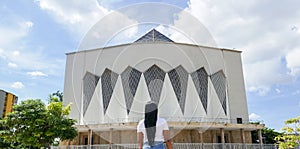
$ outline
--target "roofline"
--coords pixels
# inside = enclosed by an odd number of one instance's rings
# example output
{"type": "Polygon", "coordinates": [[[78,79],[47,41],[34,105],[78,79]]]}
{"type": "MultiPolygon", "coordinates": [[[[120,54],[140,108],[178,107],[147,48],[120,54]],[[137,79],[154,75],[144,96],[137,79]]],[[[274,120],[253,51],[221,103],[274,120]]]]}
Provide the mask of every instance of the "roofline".
{"type": "Polygon", "coordinates": [[[66,53],[66,55],[77,54],[75,53],[89,52],[97,50],[106,50],[112,48],[126,46],[130,45],[145,44],[150,44],[154,43],[163,44],[177,44],[181,45],[194,46],[198,47],[207,48],[222,50],[226,51],[242,53],[242,51],[241,50],[231,49],[224,48],[220,48],[209,46],[199,45],[186,43],[174,42],[168,42],[162,41],[164,42],[157,41],[153,41],[155,42],[139,42],[129,43],[117,45],[110,46],[106,47],[96,48],[92,49],[84,50],[73,52],[66,53]]]}
{"type": "Polygon", "coordinates": [[[17,96],[11,92],[6,91],[2,89],[0,89],[0,91],[2,91],[6,93],[11,94],[17,97],[19,96],[17,96]]]}

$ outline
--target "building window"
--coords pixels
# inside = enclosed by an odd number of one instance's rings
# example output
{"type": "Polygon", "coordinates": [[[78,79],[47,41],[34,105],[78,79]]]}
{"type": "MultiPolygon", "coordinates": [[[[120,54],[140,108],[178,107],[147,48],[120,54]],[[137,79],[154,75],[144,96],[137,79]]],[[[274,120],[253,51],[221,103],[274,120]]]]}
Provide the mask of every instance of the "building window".
{"type": "Polygon", "coordinates": [[[92,97],[94,93],[96,87],[98,83],[100,77],[92,74],[92,73],[87,72],[84,77],[83,80],[83,115],[85,115],[87,109],[90,103],[92,97]]]}
{"type": "Polygon", "coordinates": [[[148,91],[150,95],[151,100],[154,101],[158,103],[160,98],[161,93],[164,82],[165,74],[165,72],[156,65],[154,65],[149,68],[149,69],[144,72],[144,75],[148,89],[148,91]]]}
{"type": "Polygon", "coordinates": [[[111,99],[116,82],[117,82],[118,74],[108,69],[105,69],[105,70],[102,75],[101,77],[102,91],[103,104],[104,114],[105,114],[111,99]]]}
{"type": "Polygon", "coordinates": [[[227,113],[227,112],[226,108],[227,110],[226,106],[227,108],[226,101],[226,79],[224,74],[222,70],[221,70],[217,72],[212,75],[211,76],[211,80],[213,85],[215,89],[220,102],[225,113],[226,115],[227,113]]]}
{"type": "Polygon", "coordinates": [[[129,114],[134,97],[136,93],[136,92],[140,79],[142,73],[135,69],[129,66],[122,72],[121,76],[123,88],[124,93],[125,97],[125,101],[127,110],[127,114],[129,114]]]}
{"type": "Polygon", "coordinates": [[[191,76],[197,91],[200,98],[202,104],[205,111],[207,112],[207,102],[208,86],[208,75],[205,69],[203,67],[199,69],[192,73],[191,72],[191,76]]]}
{"type": "Polygon", "coordinates": [[[176,95],[178,103],[179,103],[182,113],[184,113],[185,102],[186,100],[186,95],[188,79],[188,72],[181,66],[179,66],[175,68],[168,72],[169,77],[174,91],[176,95]]]}

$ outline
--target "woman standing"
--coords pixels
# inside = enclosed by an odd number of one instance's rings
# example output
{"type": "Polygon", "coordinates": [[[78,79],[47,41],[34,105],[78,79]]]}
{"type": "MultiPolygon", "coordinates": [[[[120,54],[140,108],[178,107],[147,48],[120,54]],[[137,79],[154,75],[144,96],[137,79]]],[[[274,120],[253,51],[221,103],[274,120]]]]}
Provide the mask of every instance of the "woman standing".
{"type": "Polygon", "coordinates": [[[166,120],[158,117],[158,112],[157,105],[154,101],[150,101],[146,104],[145,109],[145,118],[138,123],[137,129],[139,148],[142,149],[164,149],[164,143],[166,143],[167,149],[172,149],[172,145],[170,141],[169,140],[169,129],[166,120]]]}

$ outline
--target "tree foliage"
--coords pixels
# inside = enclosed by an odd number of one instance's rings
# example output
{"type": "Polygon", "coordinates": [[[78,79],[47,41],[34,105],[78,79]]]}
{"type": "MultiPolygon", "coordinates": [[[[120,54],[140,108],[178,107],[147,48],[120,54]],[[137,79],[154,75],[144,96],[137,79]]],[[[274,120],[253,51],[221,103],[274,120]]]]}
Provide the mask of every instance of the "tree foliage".
{"type": "Polygon", "coordinates": [[[280,148],[283,149],[290,148],[294,148],[300,145],[300,116],[297,116],[299,117],[289,119],[285,121],[285,125],[282,129],[284,132],[284,134],[279,136],[275,138],[278,142],[280,148]]]}
{"type": "MultiPolygon", "coordinates": [[[[275,141],[277,140],[273,139],[279,135],[280,135],[282,134],[278,132],[273,129],[265,127],[265,129],[264,127],[261,131],[263,139],[263,143],[266,144],[273,144],[277,142],[275,141]]],[[[258,137],[258,132],[256,131],[252,131],[252,143],[258,143],[259,138],[258,137]]]]}
{"type": "Polygon", "coordinates": [[[56,90],[56,92],[49,95],[49,102],[62,102],[63,100],[63,93],[58,90],[57,92],[56,90]]]}
{"type": "Polygon", "coordinates": [[[46,106],[41,100],[37,99],[38,100],[31,100],[23,101],[19,104],[13,107],[13,112],[8,114],[1,122],[1,125],[3,129],[1,132],[1,136],[4,140],[6,142],[10,143],[12,148],[35,148],[48,147],[55,142],[55,139],[66,140],[70,140],[74,139],[77,135],[77,130],[74,126],[75,120],[68,118],[70,110],[70,105],[64,107],[62,102],[51,102],[46,106]]]}
{"type": "MultiPolygon", "coordinates": [[[[10,147],[10,144],[4,141],[5,140],[1,137],[0,138],[0,148],[6,148],[10,147]]],[[[0,120],[0,131],[4,129],[5,128],[3,128],[1,123],[3,122],[1,117],[0,120]]],[[[0,135],[1,136],[1,133],[0,135]]]]}

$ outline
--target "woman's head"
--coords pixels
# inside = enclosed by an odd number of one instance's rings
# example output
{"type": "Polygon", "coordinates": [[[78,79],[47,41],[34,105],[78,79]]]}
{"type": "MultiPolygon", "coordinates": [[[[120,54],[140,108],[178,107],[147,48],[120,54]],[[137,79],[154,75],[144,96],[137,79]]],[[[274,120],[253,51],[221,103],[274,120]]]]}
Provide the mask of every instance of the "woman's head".
{"type": "Polygon", "coordinates": [[[145,114],[151,113],[155,113],[155,111],[157,116],[157,105],[154,101],[150,101],[146,103],[145,108],[145,114]]]}
{"type": "Polygon", "coordinates": [[[144,123],[145,125],[148,141],[150,146],[152,146],[154,144],[154,140],[156,131],[157,113],[158,114],[157,104],[155,102],[151,101],[149,101],[145,106],[145,119],[144,123]]]}

